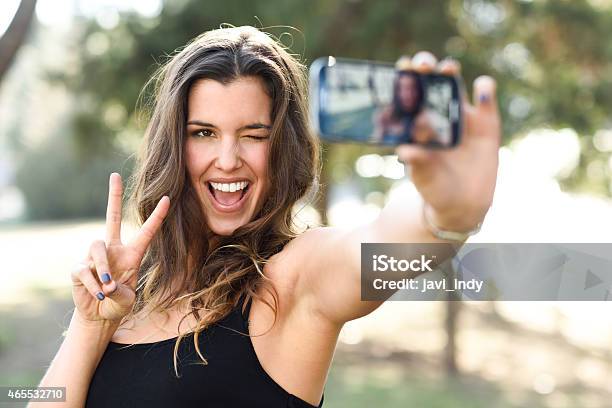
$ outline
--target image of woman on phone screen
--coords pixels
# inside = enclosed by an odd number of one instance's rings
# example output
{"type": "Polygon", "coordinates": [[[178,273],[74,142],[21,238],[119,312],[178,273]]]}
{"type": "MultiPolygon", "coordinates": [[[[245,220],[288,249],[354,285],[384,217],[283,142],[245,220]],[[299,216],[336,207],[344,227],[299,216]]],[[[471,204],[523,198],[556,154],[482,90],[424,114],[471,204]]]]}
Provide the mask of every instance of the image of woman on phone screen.
{"type": "MultiPolygon", "coordinates": [[[[353,227],[311,227],[303,231],[296,229],[292,211],[294,204],[315,194],[321,164],[319,139],[310,131],[305,67],[282,46],[264,32],[249,26],[207,31],[174,54],[152,79],[155,89],[150,116],[130,189],[129,204],[136,210],[141,228],[128,242],[121,236],[123,183],[119,173],[110,175],[105,238],[95,241],[72,272],[74,311],[62,344],[40,386],[66,386],[67,407],[322,407],[325,386],[339,333],[345,323],[373,312],[384,302],[360,300],[360,247],[363,242],[444,242],[432,229],[467,232],[482,221],[493,199],[501,128],[493,78],[481,77],[474,84],[474,105],[465,103],[465,129],[460,147],[446,151],[433,151],[409,144],[395,148],[400,160],[410,166],[411,177],[420,195],[418,200],[405,197],[389,201],[376,220],[353,227]]],[[[412,58],[413,69],[459,76],[460,66],[455,60],[439,63],[431,53],[420,52],[412,58]]]]}
{"type": "Polygon", "coordinates": [[[384,144],[395,145],[403,143],[410,143],[412,139],[411,133],[414,125],[415,119],[423,107],[423,85],[420,79],[416,73],[408,70],[398,69],[396,73],[393,89],[392,103],[386,106],[374,114],[374,132],[371,138],[373,141],[384,144]]]}

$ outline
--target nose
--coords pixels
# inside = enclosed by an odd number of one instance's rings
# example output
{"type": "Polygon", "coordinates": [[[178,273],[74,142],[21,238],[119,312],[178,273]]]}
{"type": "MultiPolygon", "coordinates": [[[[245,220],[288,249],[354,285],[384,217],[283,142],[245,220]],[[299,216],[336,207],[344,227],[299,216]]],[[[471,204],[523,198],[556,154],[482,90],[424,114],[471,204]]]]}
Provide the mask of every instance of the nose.
{"type": "Polygon", "coordinates": [[[215,162],[215,167],[220,170],[228,173],[232,171],[241,167],[242,163],[240,156],[240,151],[238,143],[231,139],[235,138],[224,138],[219,145],[215,162]]]}

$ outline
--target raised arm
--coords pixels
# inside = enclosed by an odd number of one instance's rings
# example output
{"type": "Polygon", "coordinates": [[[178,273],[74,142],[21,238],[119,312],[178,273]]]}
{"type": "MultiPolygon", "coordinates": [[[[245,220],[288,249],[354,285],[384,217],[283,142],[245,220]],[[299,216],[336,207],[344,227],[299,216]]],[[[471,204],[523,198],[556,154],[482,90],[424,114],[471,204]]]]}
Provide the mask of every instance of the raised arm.
{"type": "Polygon", "coordinates": [[[96,241],[91,245],[88,256],[72,271],[73,299],[76,307],[64,340],[58,352],[40,383],[40,387],[66,387],[66,403],[31,402],[27,407],[82,407],[85,403],[90,382],[99,362],[122,318],[130,312],[135,300],[136,275],[143,256],[152,238],[161,225],[169,207],[169,197],[163,197],[131,243],[124,245],[120,238],[122,188],[121,177],[116,173],[112,173],[109,183],[109,195],[106,218],[106,241],[96,241]]]}
{"type": "MultiPolygon", "coordinates": [[[[340,228],[326,227],[309,230],[291,242],[287,249],[297,261],[295,265],[299,283],[296,287],[306,301],[306,306],[327,320],[339,325],[347,321],[366,315],[381,305],[382,301],[360,301],[361,243],[425,243],[446,242],[435,237],[424,222],[423,213],[424,207],[434,225],[445,230],[469,231],[481,222],[491,204],[496,181],[501,130],[499,115],[495,97],[495,81],[488,77],[479,77],[474,84],[474,104],[469,104],[464,95],[463,106],[464,125],[460,145],[449,150],[432,150],[416,145],[400,145],[396,150],[400,160],[408,165],[407,170],[419,194],[412,196],[398,194],[390,200],[375,221],[355,228],[340,228]]],[[[429,53],[421,52],[412,59],[414,69],[424,72],[436,69],[436,59],[429,53]]],[[[459,76],[459,63],[447,60],[438,65],[437,69],[444,74],[459,76]]]]}

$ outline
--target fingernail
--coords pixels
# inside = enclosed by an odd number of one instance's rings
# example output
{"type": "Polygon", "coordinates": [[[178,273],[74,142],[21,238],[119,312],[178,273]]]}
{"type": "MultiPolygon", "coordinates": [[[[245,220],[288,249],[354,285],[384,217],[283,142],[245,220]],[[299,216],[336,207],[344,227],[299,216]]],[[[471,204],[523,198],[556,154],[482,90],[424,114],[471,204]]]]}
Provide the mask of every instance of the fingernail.
{"type": "Polygon", "coordinates": [[[111,277],[108,273],[104,273],[103,275],[102,273],[101,279],[103,283],[107,283],[111,281],[111,277]]]}
{"type": "Polygon", "coordinates": [[[105,296],[102,292],[98,292],[96,295],[97,299],[101,301],[104,300],[105,296]]]}
{"type": "Polygon", "coordinates": [[[486,94],[480,94],[480,101],[481,103],[485,103],[489,102],[490,98],[489,94],[484,93],[486,94]]]}

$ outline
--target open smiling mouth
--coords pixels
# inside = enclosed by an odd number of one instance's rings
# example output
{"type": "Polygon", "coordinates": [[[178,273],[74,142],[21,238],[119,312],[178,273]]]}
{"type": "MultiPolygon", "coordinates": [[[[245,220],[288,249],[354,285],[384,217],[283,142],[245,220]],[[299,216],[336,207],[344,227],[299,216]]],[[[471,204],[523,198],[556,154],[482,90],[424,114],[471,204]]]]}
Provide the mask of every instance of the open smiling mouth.
{"type": "Polygon", "coordinates": [[[240,181],[242,182],[228,183],[207,182],[208,191],[213,205],[218,211],[225,212],[232,212],[240,209],[243,205],[246,197],[250,190],[251,183],[247,181],[240,181]]]}

